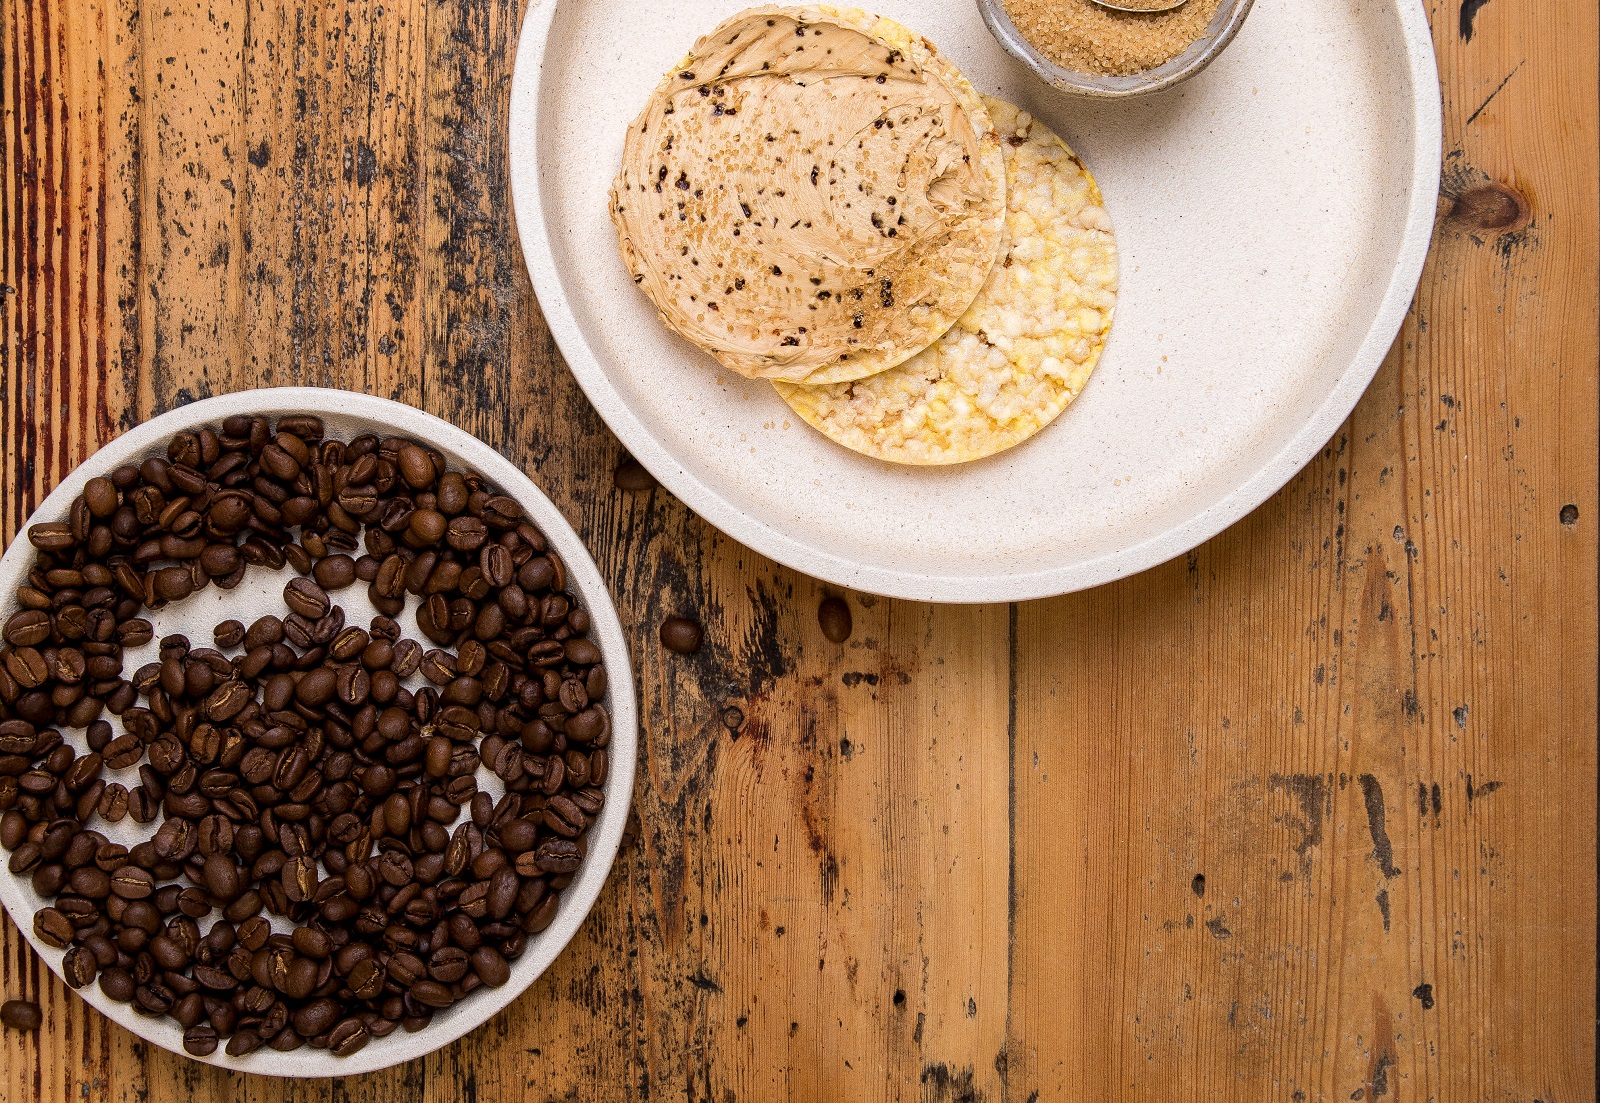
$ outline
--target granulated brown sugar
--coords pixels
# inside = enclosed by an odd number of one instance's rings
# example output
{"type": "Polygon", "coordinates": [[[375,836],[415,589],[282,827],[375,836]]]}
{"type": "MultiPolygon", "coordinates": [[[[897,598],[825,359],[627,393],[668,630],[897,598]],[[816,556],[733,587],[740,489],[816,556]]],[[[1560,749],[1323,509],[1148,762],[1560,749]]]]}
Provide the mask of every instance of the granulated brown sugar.
{"type": "Polygon", "coordinates": [[[1151,69],[1175,57],[1206,32],[1221,0],[1191,0],[1178,10],[1162,13],[1138,14],[1110,11],[1088,0],[1002,0],[1017,30],[1045,55],[1064,68],[1091,73],[1128,75],[1151,69]]]}

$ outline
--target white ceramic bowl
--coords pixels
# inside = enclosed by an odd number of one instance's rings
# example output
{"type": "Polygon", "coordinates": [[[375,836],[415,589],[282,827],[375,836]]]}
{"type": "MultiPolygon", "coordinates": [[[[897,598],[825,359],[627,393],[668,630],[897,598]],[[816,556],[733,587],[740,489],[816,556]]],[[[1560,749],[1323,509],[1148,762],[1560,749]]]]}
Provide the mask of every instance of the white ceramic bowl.
{"type": "Polygon", "coordinates": [[[1101,364],[1072,406],[1031,440],[985,460],[936,469],[885,464],[836,445],[795,416],[766,381],[741,379],[668,330],[621,260],[607,202],[628,127],[663,73],[673,69],[698,36],[752,0],[545,0],[527,6],[510,93],[509,162],[519,238],[546,321],[579,385],[629,451],[700,517],[762,554],[837,585],[920,601],[1015,601],[1074,591],[1130,575],[1188,551],[1256,508],[1315,456],[1349,414],[1391,347],[1407,311],[1431,239],[1440,174],[1441,120],[1438,78],[1426,14],[1418,0],[1256,1],[1236,39],[1201,75],[1163,94],[1114,100],[1057,94],[1003,49],[985,27],[974,0],[877,0],[866,6],[927,36],[980,90],[1021,104],[1067,141],[1098,178],[1117,237],[1121,277],[1115,322],[1101,364]]]}
{"type": "MultiPolygon", "coordinates": [[[[200,401],[152,419],[111,442],[75,470],[47,497],[27,524],[61,520],[89,478],[164,451],[167,440],[177,431],[219,422],[231,415],[310,413],[323,418],[329,436],[347,440],[363,433],[406,435],[437,447],[454,468],[476,471],[522,506],[566,564],[570,585],[592,617],[592,635],[602,650],[609,678],[607,704],[613,725],[605,804],[588,833],[588,855],[564,895],[552,926],[530,938],[525,953],[513,963],[510,982],[499,989],[481,988],[460,1003],[435,1015],[428,1028],[411,1035],[399,1030],[344,1059],[307,1047],[283,1054],[264,1048],[242,1058],[228,1057],[221,1046],[205,1063],[256,1074],[293,1077],[343,1076],[384,1068],[424,1055],[466,1034],[509,1004],[538,978],[572,938],[601,892],[618,849],[628,811],[637,754],[637,717],[628,649],[608,589],[578,536],[546,496],[514,465],[489,446],[450,423],[400,403],[346,391],[315,388],[257,389],[200,401]]],[[[185,632],[197,646],[211,646],[210,627],[230,617],[247,622],[266,612],[282,612],[281,588],[294,573],[287,567],[275,574],[253,567],[238,590],[223,592],[212,586],[176,605],[149,616],[156,627],[156,641],[170,632],[185,632]]],[[[94,982],[77,992],[100,1012],[150,1042],[184,1056],[181,1028],[170,1018],[150,1019],[136,1013],[130,1004],[110,1001],[94,982]]],[[[43,960],[60,976],[64,952],[41,943],[33,933],[33,916],[48,903],[33,892],[29,879],[11,875],[0,862],[0,901],[43,960]]],[[[0,562],[0,619],[14,609],[13,592],[24,580],[35,555],[24,526],[0,562]]],[[[359,584],[333,595],[353,624],[365,625],[374,612],[359,584]]],[[[107,824],[95,818],[90,825],[124,844],[152,835],[157,825],[107,824]]],[[[414,622],[415,600],[398,619],[411,639],[421,639],[414,622]]],[[[499,782],[485,768],[479,772],[480,786],[500,794],[499,782]]],[[[125,669],[132,671],[144,662],[143,650],[128,653],[125,669]]],[[[65,739],[86,750],[81,731],[63,731],[65,739]]]]}

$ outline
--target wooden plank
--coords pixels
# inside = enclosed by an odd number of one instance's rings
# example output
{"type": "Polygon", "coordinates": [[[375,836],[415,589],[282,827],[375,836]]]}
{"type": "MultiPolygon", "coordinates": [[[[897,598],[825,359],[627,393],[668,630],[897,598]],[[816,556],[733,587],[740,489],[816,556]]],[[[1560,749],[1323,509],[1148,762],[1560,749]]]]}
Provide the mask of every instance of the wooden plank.
{"type": "Polygon", "coordinates": [[[1594,1096],[1597,289],[1596,12],[1582,0],[1468,6],[1433,13],[1446,89],[1447,190],[1433,255],[1405,335],[1356,414],[1315,463],[1257,514],[1184,560],[1090,594],[1014,607],[942,608],[849,595],[856,632],[843,647],[825,642],[814,618],[824,588],[727,541],[662,491],[619,493],[609,475],[621,452],[559,362],[520,264],[508,205],[503,120],[521,5],[513,0],[346,0],[308,7],[258,0],[32,5],[0,0],[1,453],[0,527],[9,538],[43,492],[111,434],[175,402],[240,387],[310,381],[393,395],[458,421],[519,462],[574,519],[612,584],[633,640],[645,734],[635,805],[641,827],[587,924],[546,977],[483,1030],[423,1062],[330,1086],[233,1077],[151,1049],[95,1014],[52,979],[5,922],[0,987],[42,999],[48,1027],[36,1040],[0,1034],[0,1097],[53,1100],[561,1098],[1028,1100],[1058,1098],[1565,1100],[1594,1096]],[[675,611],[703,617],[709,643],[692,658],[661,651],[654,629],[675,611]]]}
{"type": "Polygon", "coordinates": [[[1446,195],[1433,255],[1402,339],[1354,416],[1321,458],[1262,510],[1192,556],[1122,585],[1021,609],[1017,774],[1019,901],[1013,1040],[1041,1097],[1442,1100],[1591,1098],[1595,1081],[1595,597],[1596,215],[1595,14],[1592,4],[1483,6],[1469,42],[1450,11],[1436,24],[1446,91],[1446,195]],[[1055,950],[1050,935],[1065,928],[1078,950],[1055,950]],[[1069,1029],[1053,1029],[1065,1000],[1069,1029]]]}
{"type": "MultiPolygon", "coordinates": [[[[8,541],[45,493],[124,424],[134,405],[133,377],[123,328],[124,306],[133,296],[135,263],[126,250],[135,216],[124,203],[137,170],[136,130],[131,121],[132,88],[121,69],[129,36],[118,12],[99,2],[61,6],[33,5],[0,8],[0,317],[0,454],[5,455],[6,477],[0,481],[0,536],[8,541]]],[[[0,921],[0,991],[36,999],[45,1008],[45,1026],[38,1043],[6,1033],[0,1039],[0,1095],[8,1099],[65,1099],[83,1087],[104,1097],[120,1092],[107,1077],[114,1053],[127,1068],[133,1039],[70,994],[26,946],[9,917],[0,921]]]]}

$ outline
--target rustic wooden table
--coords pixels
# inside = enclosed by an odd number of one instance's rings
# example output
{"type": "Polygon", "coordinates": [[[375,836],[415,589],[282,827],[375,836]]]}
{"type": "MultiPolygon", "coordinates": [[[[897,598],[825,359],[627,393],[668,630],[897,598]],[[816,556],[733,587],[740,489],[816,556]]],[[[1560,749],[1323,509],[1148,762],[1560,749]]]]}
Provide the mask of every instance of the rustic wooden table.
{"type": "MultiPolygon", "coordinates": [[[[559,361],[522,268],[509,210],[503,125],[520,0],[57,0],[0,0],[1,528],[9,539],[45,491],[103,442],[153,413],[208,394],[293,382],[352,387],[412,402],[466,426],[525,467],[574,519],[613,584],[634,644],[645,730],[635,803],[643,828],[574,945],[512,1009],[434,1057],[331,1088],[349,1099],[1015,1100],[1584,1101],[1596,1087],[1597,239],[1600,227],[1596,4],[1591,0],[1429,0],[1444,81],[1445,183],[1431,259],[1401,338],[1358,410],[1305,472],[1250,518],[1183,559],[1095,592],[1008,607],[935,607],[850,594],[856,633],[844,647],[825,642],[814,613],[826,589],[723,538],[665,493],[613,489],[619,449],[559,361]],[[678,609],[704,617],[709,645],[687,660],[659,650],[655,626],[678,609]]],[[[43,1003],[43,1032],[0,1038],[0,1099],[54,1101],[326,1098],[330,1088],[233,1077],[142,1044],[67,992],[5,922],[0,991],[43,1003]]]]}

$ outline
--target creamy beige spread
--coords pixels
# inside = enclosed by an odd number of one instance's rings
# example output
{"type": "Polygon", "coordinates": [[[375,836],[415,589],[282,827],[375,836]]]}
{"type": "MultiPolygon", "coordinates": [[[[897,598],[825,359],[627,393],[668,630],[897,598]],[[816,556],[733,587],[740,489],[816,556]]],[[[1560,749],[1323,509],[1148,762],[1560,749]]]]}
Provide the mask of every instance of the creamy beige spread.
{"type": "Polygon", "coordinates": [[[742,375],[818,383],[860,378],[896,365],[931,344],[962,314],[981,288],[1000,246],[1005,213],[1004,164],[989,116],[966,80],[925,41],[892,21],[820,7],[754,9],[730,19],[698,42],[679,68],[665,78],[627,134],[623,164],[612,191],[612,210],[625,262],[668,325],[742,375]]]}

